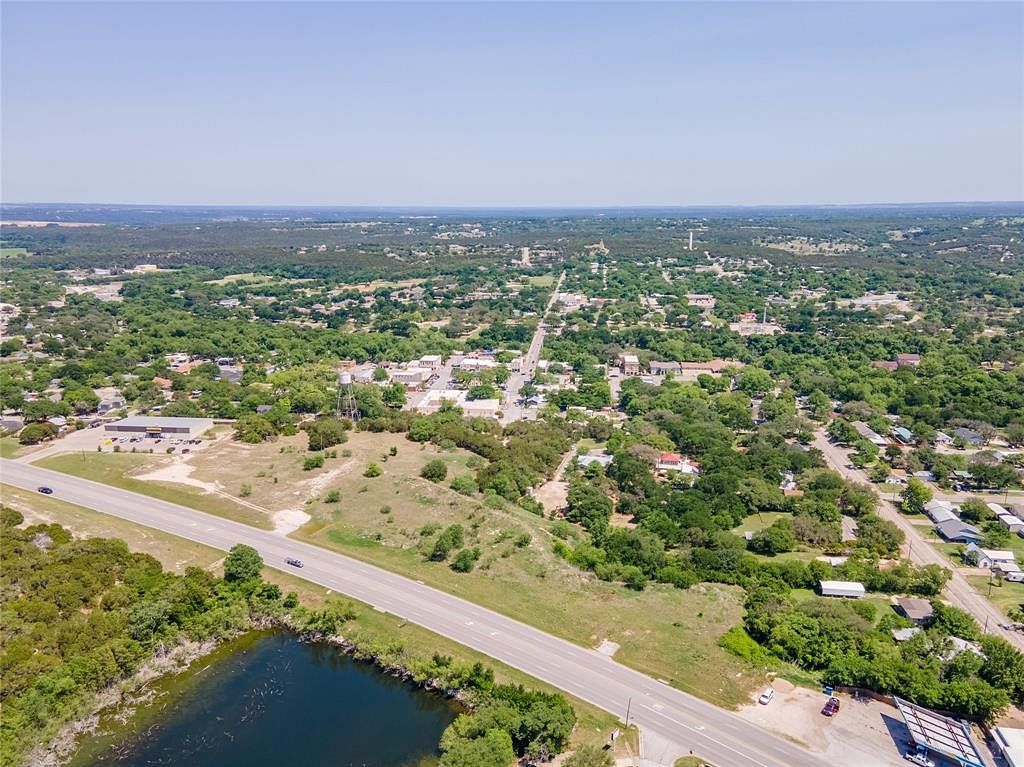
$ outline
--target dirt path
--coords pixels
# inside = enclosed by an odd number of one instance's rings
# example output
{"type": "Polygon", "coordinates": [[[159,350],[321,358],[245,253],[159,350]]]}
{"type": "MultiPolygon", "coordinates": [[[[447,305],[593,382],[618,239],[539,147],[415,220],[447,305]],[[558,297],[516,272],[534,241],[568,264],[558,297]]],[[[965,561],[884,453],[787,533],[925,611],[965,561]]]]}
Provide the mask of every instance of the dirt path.
{"type": "Polygon", "coordinates": [[[575,457],[579,443],[574,443],[563,457],[553,476],[553,479],[541,485],[534,493],[534,499],[541,503],[547,514],[563,509],[567,504],[567,496],[569,483],[563,480],[564,474],[569,464],[575,457]]]}

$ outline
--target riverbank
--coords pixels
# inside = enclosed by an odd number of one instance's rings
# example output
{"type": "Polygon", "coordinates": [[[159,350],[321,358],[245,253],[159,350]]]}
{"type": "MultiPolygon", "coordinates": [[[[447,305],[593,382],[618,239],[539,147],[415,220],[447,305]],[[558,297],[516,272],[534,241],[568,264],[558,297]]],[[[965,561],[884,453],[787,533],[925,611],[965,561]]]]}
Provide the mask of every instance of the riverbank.
{"type": "Polygon", "coordinates": [[[187,671],[198,661],[216,650],[223,643],[213,640],[198,642],[186,640],[162,653],[156,654],[143,663],[139,670],[131,677],[98,693],[81,714],[60,727],[55,735],[44,745],[39,745],[30,751],[22,763],[24,767],[59,767],[71,759],[82,737],[95,732],[104,713],[118,708],[120,717],[127,719],[138,705],[148,701],[147,686],[152,682],[187,671]]]}

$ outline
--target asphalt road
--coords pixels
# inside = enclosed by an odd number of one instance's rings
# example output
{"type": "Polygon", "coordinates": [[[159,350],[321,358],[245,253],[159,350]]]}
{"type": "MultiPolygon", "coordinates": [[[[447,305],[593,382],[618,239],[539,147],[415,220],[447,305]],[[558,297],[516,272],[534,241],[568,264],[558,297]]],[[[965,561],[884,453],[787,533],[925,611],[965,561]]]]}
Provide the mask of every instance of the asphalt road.
{"type": "Polygon", "coordinates": [[[308,544],[170,503],[30,465],[0,459],[0,482],[31,491],[44,484],[54,489],[53,497],[224,550],[240,542],[255,547],[270,565],[386,611],[484,653],[623,718],[629,706],[630,722],[641,727],[646,757],[666,765],[690,750],[722,767],[807,767],[824,763],[808,751],[712,705],[626,667],[597,652],[573,644],[479,606],[389,572],[308,544]],[[289,568],[283,560],[292,555],[306,563],[303,569],[289,568]]]}
{"type": "MultiPolygon", "coordinates": [[[[903,553],[918,565],[936,564],[952,571],[952,576],[943,593],[951,604],[970,613],[987,632],[1002,637],[1019,649],[1024,650],[1024,638],[1020,633],[1000,628],[1010,621],[1000,610],[976,591],[943,554],[931,546],[912,523],[902,515],[891,501],[881,494],[878,509],[879,516],[896,524],[905,533],[907,544],[903,553]]],[[[871,485],[866,473],[856,468],[846,468],[849,463],[849,455],[839,446],[829,442],[825,436],[819,432],[816,436],[813,445],[822,451],[828,463],[847,480],[871,485]]]]}
{"type": "Polygon", "coordinates": [[[504,400],[505,421],[509,422],[520,419],[523,410],[515,404],[522,386],[534,377],[537,363],[540,357],[546,332],[545,327],[545,322],[557,300],[565,275],[563,271],[553,286],[551,295],[544,311],[541,315],[530,345],[526,353],[521,360],[519,371],[512,374],[507,384],[504,400]]]}

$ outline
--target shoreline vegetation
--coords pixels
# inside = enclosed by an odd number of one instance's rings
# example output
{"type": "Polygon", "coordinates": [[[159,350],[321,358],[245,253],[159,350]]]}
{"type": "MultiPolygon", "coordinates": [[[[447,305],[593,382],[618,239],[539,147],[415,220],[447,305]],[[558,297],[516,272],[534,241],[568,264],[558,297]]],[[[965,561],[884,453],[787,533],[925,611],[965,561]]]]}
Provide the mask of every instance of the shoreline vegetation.
{"type": "Polygon", "coordinates": [[[521,757],[544,760],[567,749],[580,721],[566,696],[518,684],[496,682],[494,670],[483,662],[418,651],[361,623],[357,604],[332,598],[315,608],[301,604],[295,591],[283,595],[279,586],[261,579],[262,561],[253,549],[237,545],[225,560],[223,579],[199,568],[187,568],[182,576],[169,573],[150,555],[131,552],[121,540],[94,538],[77,539],[58,524],[24,526],[21,513],[5,507],[2,512],[3,546],[2,596],[12,617],[5,622],[3,653],[3,716],[0,722],[0,756],[5,764],[56,767],[72,759],[80,738],[97,727],[101,714],[115,711],[123,722],[152,697],[151,682],[187,671],[200,659],[252,631],[285,629],[299,641],[324,643],[407,682],[457,701],[465,709],[443,735],[438,747],[444,767],[506,765],[521,757]],[[62,596],[47,591],[59,572],[62,577],[62,596]]]}

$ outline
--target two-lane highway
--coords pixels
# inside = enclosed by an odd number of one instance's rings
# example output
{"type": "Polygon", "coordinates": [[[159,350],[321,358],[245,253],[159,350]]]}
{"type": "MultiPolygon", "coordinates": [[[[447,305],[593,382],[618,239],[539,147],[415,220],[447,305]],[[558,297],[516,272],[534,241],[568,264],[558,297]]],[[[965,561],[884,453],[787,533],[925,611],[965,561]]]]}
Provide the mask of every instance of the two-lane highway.
{"type": "Polygon", "coordinates": [[[0,482],[31,491],[44,484],[54,489],[53,497],[224,550],[240,542],[255,547],[269,564],[393,614],[477,650],[623,718],[630,700],[630,722],[639,725],[649,742],[658,744],[657,760],[671,765],[671,758],[692,751],[722,767],[806,767],[823,764],[815,755],[726,711],[626,667],[597,652],[576,645],[479,606],[395,574],[321,548],[153,498],[22,463],[0,460],[0,482]],[[288,556],[302,558],[305,568],[294,571],[283,563],[288,556]]]}

